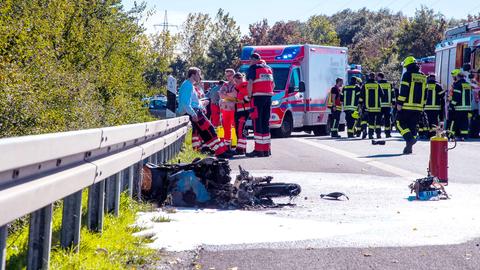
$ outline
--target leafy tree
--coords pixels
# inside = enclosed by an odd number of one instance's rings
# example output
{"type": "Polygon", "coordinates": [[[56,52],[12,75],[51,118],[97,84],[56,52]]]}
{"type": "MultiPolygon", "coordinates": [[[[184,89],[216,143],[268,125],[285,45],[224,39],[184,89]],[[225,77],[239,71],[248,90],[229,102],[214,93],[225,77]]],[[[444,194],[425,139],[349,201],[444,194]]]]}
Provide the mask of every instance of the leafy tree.
{"type": "Polygon", "coordinates": [[[433,9],[430,9],[423,5],[420,9],[416,10],[415,15],[412,19],[405,21],[401,27],[401,32],[399,35],[398,44],[400,59],[410,55],[417,57],[421,57],[433,55],[435,50],[435,45],[440,42],[446,29],[447,24],[443,15],[439,13],[435,13],[433,9]]]}
{"type": "Polygon", "coordinates": [[[182,30],[180,34],[181,49],[183,57],[189,65],[198,67],[204,69],[207,64],[207,51],[211,35],[211,19],[208,14],[198,13],[190,13],[182,26],[182,30]]]}
{"type": "Polygon", "coordinates": [[[281,21],[276,22],[268,32],[268,45],[281,45],[292,44],[305,43],[305,38],[302,34],[302,29],[304,28],[304,24],[299,21],[289,21],[287,22],[281,21]]]}
{"type": "Polygon", "coordinates": [[[240,54],[241,45],[240,42],[240,38],[241,34],[240,29],[235,20],[227,13],[223,10],[219,9],[212,27],[211,35],[211,39],[208,50],[208,63],[206,73],[207,78],[217,79],[223,77],[223,71],[227,68],[231,68],[235,66],[240,54]]]}
{"type": "Polygon", "coordinates": [[[241,42],[242,44],[247,45],[257,46],[258,45],[267,45],[269,42],[268,36],[269,36],[270,27],[268,23],[267,19],[262,19],[264,20],[249,25],[249,34],[242,37],[241,42]]]}
{"type": "Polygon", "coordinates": [[[323,15],[314,15],[309,18],[305,24],[303,36],[307,43],[319,44],[324,45],[338,46],[340,43],[340,41],[335,30],[333,26],[330,22],[328,17],[323,15]]]}
{"type": "Polygon", "coordinates": [[[127,12],[122,9],[120,0],[80,0],[76,1],[60,0],[45,1],[5,0],[0,5],[0,79],[0,137],[43,133],[130,123],[150,119],[138,99],[147,89],[142,75],[146,67],[148,52],[144,45],[143,27],[139,23],[145,6],[140,5],[127,12]]]}
{"type": "Polygon", "coordinates": [[[174,35],[173,37],[170,32],[171,31],[166,30],[150,36],[151,44],[148,45],[150,49],[149,56],[149,61],[147,69],[144,76],[150,88],[156,89],[156,91],[164,92],[166,84],[167,74],[172,72],[171,64],[174,60],[174,53],[178,40],[178,36],[174,35]]]}

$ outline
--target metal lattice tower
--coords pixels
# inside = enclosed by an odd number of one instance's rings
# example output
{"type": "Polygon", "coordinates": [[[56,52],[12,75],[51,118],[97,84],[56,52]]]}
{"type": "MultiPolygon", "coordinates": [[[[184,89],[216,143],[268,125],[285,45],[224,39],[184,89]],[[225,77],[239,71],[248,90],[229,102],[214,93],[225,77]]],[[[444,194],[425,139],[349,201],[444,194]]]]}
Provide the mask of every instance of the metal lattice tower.
{"type": "Polygon", "coordinates": [[[159,26],[163,27],[163,30],[161,31],[165,32],[168,31],[170,27],[173,27],[178,28],[178,25],[169,24],[168,21],[168,17],[167,10],[165,10],[164,17],[164,22],[161,24],[156,24],[153,26],[159,26]]]}

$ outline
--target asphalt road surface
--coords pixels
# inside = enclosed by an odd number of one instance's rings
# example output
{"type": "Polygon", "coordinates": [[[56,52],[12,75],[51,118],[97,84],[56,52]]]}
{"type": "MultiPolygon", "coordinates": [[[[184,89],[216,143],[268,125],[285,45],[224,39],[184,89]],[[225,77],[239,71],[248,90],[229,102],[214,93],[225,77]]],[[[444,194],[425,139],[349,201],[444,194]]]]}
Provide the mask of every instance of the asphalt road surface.
{"type": "MultiPolygon", "coordinates": [[[[480,141],[460,142],[449,154],[449,184],[446,191],[452,194],[451,200],[434,202],[410,202],[406,199],[409,194],[408,183],[426,174],[429,158],[429,142],[420,141],[416,144],[412,155],[400,155],[405,143],[398,137],[388,139],[385,146],[374,145],[368,140],[331,139],[299,133],[289,139],[272,139],[272,156],[268,158],[239,158],[231,161],[231,167],[235,169],[239,165],[257,175],[273,175],[277,180],[302,184],[302,193],[295,207],[270,210],[259,213],[250,211],[206,211],[199,209],[179,209],[177,213],[171,215],[172,224],[153,224],[148,234],[154,233],[158,236],[152,247],[164,250],[165,261],[154,267],[160,269],[480,269],[480,183],[478,168],[480,157],[480,141]],[[350,199],[338,202],[319,199],[319,193],[341,191],[349,195],[350,199]]],[[[143,217],[145,223],[152,219],[152,213],[143,217]]]]}

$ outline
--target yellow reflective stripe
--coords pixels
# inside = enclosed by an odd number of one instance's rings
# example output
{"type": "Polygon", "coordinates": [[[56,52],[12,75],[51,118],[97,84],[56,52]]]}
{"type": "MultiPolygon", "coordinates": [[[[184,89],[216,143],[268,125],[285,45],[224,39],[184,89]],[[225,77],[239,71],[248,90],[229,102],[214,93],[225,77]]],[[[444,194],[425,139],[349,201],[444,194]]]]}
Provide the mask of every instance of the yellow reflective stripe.
{"type": "Polygon", "coordinates": [[[400,101],[405,101],[406,99],[406,97],[404,96],[399,96],[397,99],[400,101]]]}
{"type": "Polygon", "coordinates": [[[397,127],[400,132],[400,133],[402,136],[411,131],[407,128],[405,129],[404,130],[401,126],[399,121],[397,119],[396,123],[397,127]]]}
{"type": "Polygon", "coordinates": [[[457,93],[461,93],[463,91],[455,89],[453,91],[457,93]]]}
{"type": "Polygon", "coordinates": [[[408,82],[404,81],[403,82],[402,80],[401,85],[410,86],[410,84],[408,82]]]}

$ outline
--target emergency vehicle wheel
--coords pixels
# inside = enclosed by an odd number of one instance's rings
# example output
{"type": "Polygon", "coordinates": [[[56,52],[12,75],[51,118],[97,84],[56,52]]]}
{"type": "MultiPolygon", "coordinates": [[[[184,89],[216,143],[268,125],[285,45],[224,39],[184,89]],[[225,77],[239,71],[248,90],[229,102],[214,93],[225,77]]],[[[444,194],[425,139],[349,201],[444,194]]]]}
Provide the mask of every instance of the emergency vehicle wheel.
{"type": "Polygon", "coordinates": [[[290,136],[293,130],[293,120],[291,115],[290,114],[286,114],[282,122],[282,124],[280,128],[270,130],[272,131],[272,133],[273,137],[280,138],[285,138],[290,136]]]}

